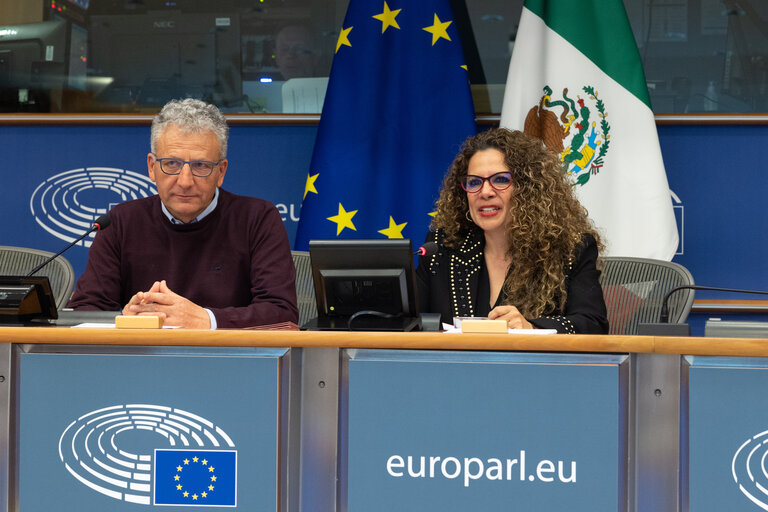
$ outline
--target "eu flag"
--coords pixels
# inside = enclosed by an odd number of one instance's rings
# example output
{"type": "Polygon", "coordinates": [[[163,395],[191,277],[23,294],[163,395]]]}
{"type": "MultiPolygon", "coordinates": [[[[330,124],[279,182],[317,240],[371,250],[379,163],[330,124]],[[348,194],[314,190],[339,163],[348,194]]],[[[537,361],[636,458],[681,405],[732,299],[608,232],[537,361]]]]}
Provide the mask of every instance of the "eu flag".
{"type": "Polygon", "coordinates": [[[154,480],[155,505],[231,506],[236,506],[237,475],[237,452],[233,450],[216,451],[212,450],[187,450],[155,449],[154,480]]]}
{"type": "Polygon", "coordinates": [[[311,238],[409,238],[421,242],[426,234],[443,177],[464,139],[476,132],[468,77],[458,33],[448,0],[351,0],[338,39],[310,169],[307,177],[295,248],[305,251],[311,238]]]}

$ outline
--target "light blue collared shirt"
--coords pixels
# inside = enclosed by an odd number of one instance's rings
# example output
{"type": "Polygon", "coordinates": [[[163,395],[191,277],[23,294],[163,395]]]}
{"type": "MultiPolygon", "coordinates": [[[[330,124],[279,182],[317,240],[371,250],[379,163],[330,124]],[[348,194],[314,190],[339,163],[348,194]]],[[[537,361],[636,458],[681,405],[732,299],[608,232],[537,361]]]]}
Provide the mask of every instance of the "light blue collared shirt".
{"type": "MultiPolygon", "coordinates": [[[[194,219],[190,223],[199,222],[212,212],[217,206],[219,195],[219,190],[217,186],[213,199],[210,204],[194,219]]],[[[163,212],[172,224],[184,224],[184,222],[174,217],[168,210],[163,202],[161,200],[161,208],[163,212]]],[[[210,309],[204,308],[204,309],[208,314],[211,326],[211,330],[217,329],[217,322],[214,315],[210,309]]]]}

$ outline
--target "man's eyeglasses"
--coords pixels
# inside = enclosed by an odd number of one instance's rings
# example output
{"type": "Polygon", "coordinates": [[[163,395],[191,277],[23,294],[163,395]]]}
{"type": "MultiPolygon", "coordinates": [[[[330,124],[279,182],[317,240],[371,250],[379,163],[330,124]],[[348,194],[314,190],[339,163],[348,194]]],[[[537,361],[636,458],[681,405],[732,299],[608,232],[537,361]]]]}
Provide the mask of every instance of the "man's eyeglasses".
{"type": "Polygon", "coordinates": [[[297,56],[307,56],[313,54],[313,50],[309,47],[305,45],[301,44],[295,45],[288,45],[282,44],[277,47],[278,52],[282,54],[288,54],[290,53],[297,56]]]}
{"type": "Polygon", "coordinates": [[[498,191],[502,191],[508,188],[512,185],[512,172],[500,172],[487,177],[482,177],[474,175],[469,175],[463,176],[460,180],[460,184],[465,191],[469,193],[475,193],[481,190],[485,181],[488,181],[492,188],[498,191]]]}
{"type": "Polygon", "coordinates": [[[193,160],[187,161],[182,159],[170,157],[171,158],[158,158],[153,155],[155,161],[159,163],[162,172],[168,175],[176,175],[180,174],[185,164],[189,164],[190,170],[194,177],[206,177],[210,175],[215,167],[221,163],[221,160],[215,162],[204,160],[193,160]]]}

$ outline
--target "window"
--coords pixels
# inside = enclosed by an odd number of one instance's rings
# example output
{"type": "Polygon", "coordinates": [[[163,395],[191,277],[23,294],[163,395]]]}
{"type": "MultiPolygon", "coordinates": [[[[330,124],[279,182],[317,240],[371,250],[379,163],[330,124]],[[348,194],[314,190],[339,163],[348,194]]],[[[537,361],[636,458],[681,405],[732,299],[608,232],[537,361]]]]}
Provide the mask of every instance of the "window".
{"type": "MultiPolygon", "coordinates": [[[[320,113],[337,36],[349,0],[197,0],[50,0],[39,3],[26,0],[0,0],[0,112],[152,113],[171,98],[194,97],[215,103],[226,112],[275,113],[320,113]]],[[[733,113],[766,112],[768,93],[768,2],[757,0],[624,0],[645,68],[654,111],[658,113],[726,112],[733,113]]],[[[468,38],[463,39],[477,113],[499,113],[510,59],[523,0],[453,0],[457,26],[468,38]]]]}

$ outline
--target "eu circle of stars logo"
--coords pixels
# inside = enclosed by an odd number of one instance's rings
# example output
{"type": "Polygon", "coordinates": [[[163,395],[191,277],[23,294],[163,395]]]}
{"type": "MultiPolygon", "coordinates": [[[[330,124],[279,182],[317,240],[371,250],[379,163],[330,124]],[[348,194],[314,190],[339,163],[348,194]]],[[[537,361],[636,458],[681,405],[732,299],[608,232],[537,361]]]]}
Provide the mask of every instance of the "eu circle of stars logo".
{"type": "Polygon", "coordinates": [[[155,505],[236,506],[236,451],[190,450],[155,450],[155,505]]]}
{"type": "MultiPolygon", "coordinates": [[[[215,473],[215,469],[213,465],[208,465],[208,461],[204,458],[201,460],[196,456],[192,458],[192,468],[187,468],[190,464],[190,459],[186,457],[183,461],[183,465],[178,465],[176,469],[177,473],[173,478],[177,482],[176,489],[181,492],[184,498],[191,498],[194,502],[199,499],[204,500],[208,497],[208,492],[213,493],[215,489],[215,483],[217,479],[215,473]],[[204,469],[194,468],[198,463],[207,468],[208,473],[210,473],[210,483],[205,490],[202,490],[199,495],[193,490],[191,496],[189,490],[185,489],[182,483],[182,471],[186,468],[194,472],[204,471],[204,469]]],[[[200,478],[196,478],[196,480],[200,480],[200,478]]]]}

